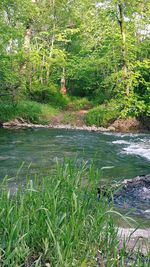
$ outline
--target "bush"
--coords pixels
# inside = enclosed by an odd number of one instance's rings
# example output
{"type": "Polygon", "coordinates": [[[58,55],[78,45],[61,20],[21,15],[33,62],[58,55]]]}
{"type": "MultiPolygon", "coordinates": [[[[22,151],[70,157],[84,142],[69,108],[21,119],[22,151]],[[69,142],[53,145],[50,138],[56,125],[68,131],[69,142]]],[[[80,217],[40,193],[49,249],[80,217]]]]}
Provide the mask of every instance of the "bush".
{"type": "Polygon", "coordinates": [[[128,98],[127,96],[122,99],[121,104],[121,109],[122,107],[121,113],[121,117],[123,118],[134,117],[138,117],[144,114],[144,115],[148,115],[149,114],[145,114],[147,110],[146,109],[146,105],[144,101],[145,100],[143,100],[138,97],[139,96],[133,93],[130,93],[130,95],[128,98]]]}
{"type": "Polygon", "coordinates": [[[35,101],[46,104],[50,104],[52,106],[56,107],[63,108],[67,105],[69,101],[67,97],[67,96],[62,95],[60,91],[53,85],[49,86],[43,86],[42,88],[38,86],[34,88],[34,91],[33,89],[31,93],[30,91],[30,96],[33,101],[35,101]]]}
{"type": "Polygon", "coordinates": [[[106,91],[105,93],[101,88],[95,93],[94,99],[93,97],[92,101],[94,104],[94,106],[101,105],[107,100],[109,100],[110,97],[106,95],[106,91]]]}
{"type": "Polygon", "coordinates": [[[112,107],[104,105],[103,105],[96,107],[90,110],[85,116],[85,121],[87,125],[94,125],[98,127],[101,126],[105,127],[109,126],[109,124],[113,122],[119,115],[119,109],[116,107],[112,107]]]}

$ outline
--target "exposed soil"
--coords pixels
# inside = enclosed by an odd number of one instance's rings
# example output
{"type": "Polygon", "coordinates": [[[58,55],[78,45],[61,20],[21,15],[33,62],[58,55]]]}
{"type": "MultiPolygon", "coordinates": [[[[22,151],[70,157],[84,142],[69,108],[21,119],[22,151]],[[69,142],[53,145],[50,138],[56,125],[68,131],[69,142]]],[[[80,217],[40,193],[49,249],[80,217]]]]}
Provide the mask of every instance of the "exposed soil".
{"type": "Polygon", "coordinates": [[[126,241],[126,251],[129,252],[133,252],[140,251],[145,257],[149,252],[149,246],[148,242],[150,237],[150,229],[141,229],[127,228],[123,228],[119,227],[118,229],[119,245],[120,250],[123,246],[123,242],[126,241]]]}
{"type": "MultiPolygon", "coordinates": [[[[117,249],[118,249],[117,261],[115,266],[121,266],[128,267],[139,266],[138,262],[138,258],[140,257],[142,266],[141,264],[140,266],[142,267],[146,266],[150,266],[149,263],[150,263],[149,256],[149,245],[148,241],[150,237],[150,229],[143,229],[123,228],[119,228],[117,229],[119,242],[117,249]],[[125,258],[125,261],[123,266],[122,264],[120,255],[122,254],[122,251],[125,258]],[[126,242],[126,247],[125,245],[126,242]]],[[[102,251],[98,250],[97,257],[97,259],[98,267],[107,267],[107,258],[105,258],[105,256],[102,251]]]]}
{"type": "Polygon", "coordinates": [[[134,118],[122,119],[118,119],[113,123],[112,124],[112,125],[117,131],[124,132],[128,132],[137,131],[148,128],[146,126],[146,125],[144,126],[142,122],[140,122],[137,118],[133,117],[134,118]]]}
{"type": "Polygon", "coordinates": [[[54,125],[63,124],[68,124],[74,126],[81,126],[79,127],[85,126],[84,118],[85,114],[89,111],[87,110],[82,110],[76,111],[66,110],[68,111],[63,111],[56,116],[55,116],[50,119],[50,123],[54,125]]]}
{"type": "MultiPolygon", "coordinates": [[[[108,127],[110,131],[123,132],[139,132],[148,131],[150,130],[150,126],[148,121],[141,121],[134,117],[133,118],[123,119],[118,119],[116,120],[107,127],[108,130],[108,127]]],[[[74,111],[70,110],[60,112],[62,113],[58,115],[53,117],[50,121],[51,124],[55,125],[68,124],[72,126],[83,127],[87,126],[85,124],[84,117],[88,110],[84,110],[74,111]]],[[[91,127],[95,127],[94,125],[91,127]]]]}
{"type": "Polygon", "coordinates": [[[145,132],[149,132],[147,125],[145,125],[140,122],[135,118],[127,119],[118,119],[108,127],[107,128],[103,127],[89,126],[85,125],[84,118],[85,114],[89,111],[85,110],[80,110],[78,111],[63,111],[57,115],[52,117],[48,120],[48,124],[37,124],[28,122],[21,118],[17,118],[2,124],[1,127],[7,128],[11,128],[15,127],[20,128],[22,127],[27,128],[51,128],[70,129],[83,130],[99,132],[122,132],[126,133],[131,132],[136,133],[145,132]]]}

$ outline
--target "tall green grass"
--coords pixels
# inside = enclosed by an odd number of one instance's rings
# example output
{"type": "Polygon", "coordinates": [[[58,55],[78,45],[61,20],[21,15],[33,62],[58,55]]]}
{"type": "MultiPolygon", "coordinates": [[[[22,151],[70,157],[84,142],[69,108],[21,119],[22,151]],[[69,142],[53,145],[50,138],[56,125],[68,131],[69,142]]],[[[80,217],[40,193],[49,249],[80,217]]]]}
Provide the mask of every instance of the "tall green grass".
{"type": "Polygon", "coordinates": [[[69,162],[58,166],[55,173],[45,177],[40,177],[36,176],[32,181],[28,176],[24,188],[19,188],[15,193],[11,193],[9,189],[7,178],[2,182],[0,193],[0,266],[5,267],[7,266],[12,267],[22,266],[26,267],[33,266],[69,267],[73,266],[77,267],[114,266],[125,266],[125,250],[121,249],[121,261],[118,255],[118,245],[117,232],[113,220],[113,210],[106,197],[101,197],[99,202],[97,199],[96,184],[99,178],[98,174],[94,171],[92,167],[88,171],[84,166],[79,168],[69,162]],[[97,262],[101,262],[101,265],[97,262]]]}
{"type": "Polygon", "coordinates": [[[58,110],[48,105],[44,104],[41,104],[33,101],[21,100],[23,101],[20,101],[14,105],[12,102],[6,102],[0,103],[0,122],[5,122],[12,119],[16,118],[20,118],[20,117],[28,121],[33,122],[39,123],[42,122],[48,122],[52,116],[56,115],[58,112],[58,110]]]}

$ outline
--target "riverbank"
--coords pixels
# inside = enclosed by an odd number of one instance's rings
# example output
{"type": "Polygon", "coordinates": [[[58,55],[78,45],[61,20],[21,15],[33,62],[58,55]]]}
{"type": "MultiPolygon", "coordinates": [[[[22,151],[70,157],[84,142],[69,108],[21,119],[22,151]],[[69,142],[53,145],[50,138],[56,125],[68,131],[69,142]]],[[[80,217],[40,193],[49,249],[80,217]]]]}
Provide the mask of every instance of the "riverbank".
{"type": "MultiPolygon", "coordinates": [[[[47,124],[40,124],[32,123],[28,122],[21,118],[10,120],[12,121],[5,122],[1,124],[1,127],[6,128],[52,128],[59,129],[78,130],[88,131],[99,132],[115,132],[132,133],[149,132],[149,129],[145,126],[142,127],[141,123],[134,118],[125,120],[121,119],[116,120],[113,124],[108,127],[96,127],[95,125],[89,126],[86,125],[80,121],[80,123],[62,124],[60,120],[59,122],[59,117],[55,117],[55,120],[53,117],[52,122],[53,123],[47,124]]],[[[80,119],[83,120],[83,118],[80,119]]]]}
{"type": "MultiPolygon", "coordinates": [[[[111,120],[106,123],[107,119],[102,120],[105,113],[102,106],[100,111],[92,116],[97,116],[99,115],[102,121],[97,124],[94,124],[94,117],[89,124],[87,119],[92,109],[89,103],[83,101],[82,104],[81,100],[73,105],[69,104],[64,109],[55,108],[49,105],[43,104],[38,103],[33,101],[21,101],[15,105],[6,104],[0,105],[0,126],[6,128],[16,127],[19,128],[23,127],[30,128],[49,128],[70,129],[85,130],[89,131],[106,132],[135,132],[139,133],[142,132],[149,132],[150,128],[150,123],[147,117],[145,120],[141,119],[141,120],[134,117],[123,119],[119,118],[119,114],[116,118],[109,119],[111,120]]],[[[109,117],[112,111],[108,109],[108,112],[106,109],[106,113],[109,112],[109,117]]]]}
{"type": "MultiPolygon", "coordinates": [[[[131,262],[140,266],[149,267],[148,256],[149,249],[147,239],[145,238],[147,249],[142,245],[142,250],[138,250],[141,246],[137,241],[135,246],[131,247],[127,245],[127,239],[131,239],[131,233],[134,229],[128,230],[119,229],[115,227],[115,217],[117,216],[126,221],[126,217],[121,215],[114,210],[112,203],[109,203],[107,197],[103,196],[98,202],[95,188],[99,178],[91,166],[88,170],[84,166],[79,169],[70,162],[65,162],[61,165],[58,165],[54,174],[50,174],[46,177],[36,177],[32,180],[28,177],[23,187],[18,188],[11,197],[6,177],[1,186],[0,197],[1,220],[0,224],[1,240],[1,255],[0,262],[1,266],[21,266],[29,267],[35,265],[44,267],[49,266],[55,267],[58,266],[64,267],[65,266],[85,267],[90,266],[130,266],[131,262]],[[83,185],[83,179],[87,178],[87,183],[83,185]]],[[[137,240],[140,235],[146,235],[150,230],[139,230],[136,236],[137,240]]]]}
{"type": "Polygon", "coordinates": [[[115,131],[115,128],[113,127],[109,127],[107,128],[103,127],[89,126],[84,125],[82,126],[77,126],[69,124],[35,124],[26,122],[22,119],[15,119],[13,120],[2,124],[3,129],[4,128],[51,128],[60,129],[77,130],[93,131],[98,132],[106,132],[115,131]]]}

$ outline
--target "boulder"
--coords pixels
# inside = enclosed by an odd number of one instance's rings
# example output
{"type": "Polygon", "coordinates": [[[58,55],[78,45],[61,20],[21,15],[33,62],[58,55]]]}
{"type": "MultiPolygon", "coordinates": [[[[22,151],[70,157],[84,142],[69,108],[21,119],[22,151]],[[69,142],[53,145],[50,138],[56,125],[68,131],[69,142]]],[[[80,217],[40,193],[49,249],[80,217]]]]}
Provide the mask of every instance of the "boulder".
{"type": "Polygon", "coordinates": [[[122,208],[128,209],[132,209],[135,214],[140,214],[148,218],[150,218],[150,175],[144,175],[142,176],[138,176],[132,179],[127,179],[120,183],[117,187],[120,186],[120,190],[116,190],[118,191],[114,194],[114,203],[118,206],[122,208]]]}

